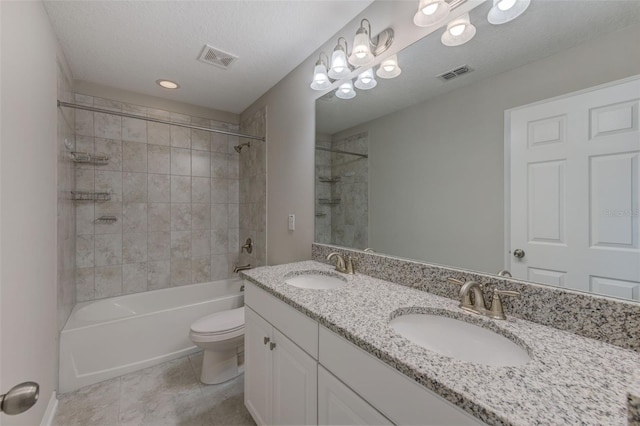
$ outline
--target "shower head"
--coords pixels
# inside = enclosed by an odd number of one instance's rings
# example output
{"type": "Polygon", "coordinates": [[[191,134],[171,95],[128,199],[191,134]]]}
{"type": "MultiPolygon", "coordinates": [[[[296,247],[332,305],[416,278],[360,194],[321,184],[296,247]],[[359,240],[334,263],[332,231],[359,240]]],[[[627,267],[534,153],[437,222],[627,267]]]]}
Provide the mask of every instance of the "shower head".
{"type": "Polygon", "coordinates": [[[240,153],[243,147],[245,146],[250,147],[250,143],[248,141],[247,143],[239,144],[241,145],[234,146],[234,150],[239,153],[240,153]]]}

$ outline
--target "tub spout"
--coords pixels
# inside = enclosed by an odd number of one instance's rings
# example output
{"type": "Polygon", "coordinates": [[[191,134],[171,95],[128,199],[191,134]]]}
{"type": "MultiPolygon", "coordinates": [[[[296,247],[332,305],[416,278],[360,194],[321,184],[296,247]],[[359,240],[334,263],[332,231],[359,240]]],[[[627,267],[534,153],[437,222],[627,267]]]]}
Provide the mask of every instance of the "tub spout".
{"type": "Polygon", "coordinates": [[[234,269],[234,273],[237,273],[241,271],[251,269],[251,264],[246,264],[248,265],[238,266],[240,265],[235,265],[234,269]]]}

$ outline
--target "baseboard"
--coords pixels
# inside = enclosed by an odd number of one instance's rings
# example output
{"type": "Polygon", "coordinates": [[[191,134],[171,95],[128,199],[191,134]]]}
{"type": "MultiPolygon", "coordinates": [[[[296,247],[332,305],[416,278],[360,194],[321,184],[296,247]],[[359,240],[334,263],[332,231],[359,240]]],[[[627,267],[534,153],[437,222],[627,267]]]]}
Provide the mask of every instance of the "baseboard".
{"type": "Polygon", "coordinates": [[[42,419],[40,426],[51,426],[53,423],[54,417],[56,413],[58,402],[57,396],[55,391],[53,391],[45,412],[42,419]]]}

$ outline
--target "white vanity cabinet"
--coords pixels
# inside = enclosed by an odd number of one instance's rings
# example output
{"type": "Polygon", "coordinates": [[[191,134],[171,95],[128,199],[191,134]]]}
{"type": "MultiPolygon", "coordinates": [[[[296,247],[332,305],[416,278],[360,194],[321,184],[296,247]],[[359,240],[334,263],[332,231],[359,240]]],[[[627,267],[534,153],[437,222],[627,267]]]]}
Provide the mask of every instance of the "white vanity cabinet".
{"type": "Polygon", "coordinates": [[[361,425],[410,424],[433,425],[482,425],[480,421],[343,338],[321,326],[315,321],[251,283],[245,282],[245,405],[258,425],[270,424],[287,425],[361,425]]]}
{"type": "Polygon", "coordinates": [[[245,308],[245,405],[253,417],[257,424],[298,425],[317,425],[317,360],[281,332],[275,325],[284,325],[293,335],[304,334],[303,342],[309,344],[310,338],[316,343],[310,346],[315,349],[315,357],[317,358],[318,324],[307,317],[253,286],[247,286],[246,295],[247,302],[252,301],[259,315],[248,302],[245,308]],[[291,322],[285,325],[282,321],[291,322]]]}

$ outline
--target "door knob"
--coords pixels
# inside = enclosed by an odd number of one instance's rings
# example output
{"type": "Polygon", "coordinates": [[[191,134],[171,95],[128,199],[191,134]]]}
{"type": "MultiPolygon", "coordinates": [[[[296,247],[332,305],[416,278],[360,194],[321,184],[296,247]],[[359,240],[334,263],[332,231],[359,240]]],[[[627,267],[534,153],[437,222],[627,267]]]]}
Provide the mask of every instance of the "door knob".
{"type": "Polygon", "coordinates": [[[6,414],[11,415],[17,415],[29,409],[37,402],[39,394],[39,387],[38,383],[32,382],[24,382],[13,387],[5,394],[0,396],[0,410],[6,414]]]}
{"type": "Polygon", "coordinates": [[[526,255],[525,254],[524,250],[520,249],[517,249],[513,251],[513,255],[517,258],[521,259],[522,258],[526,255]]]}

